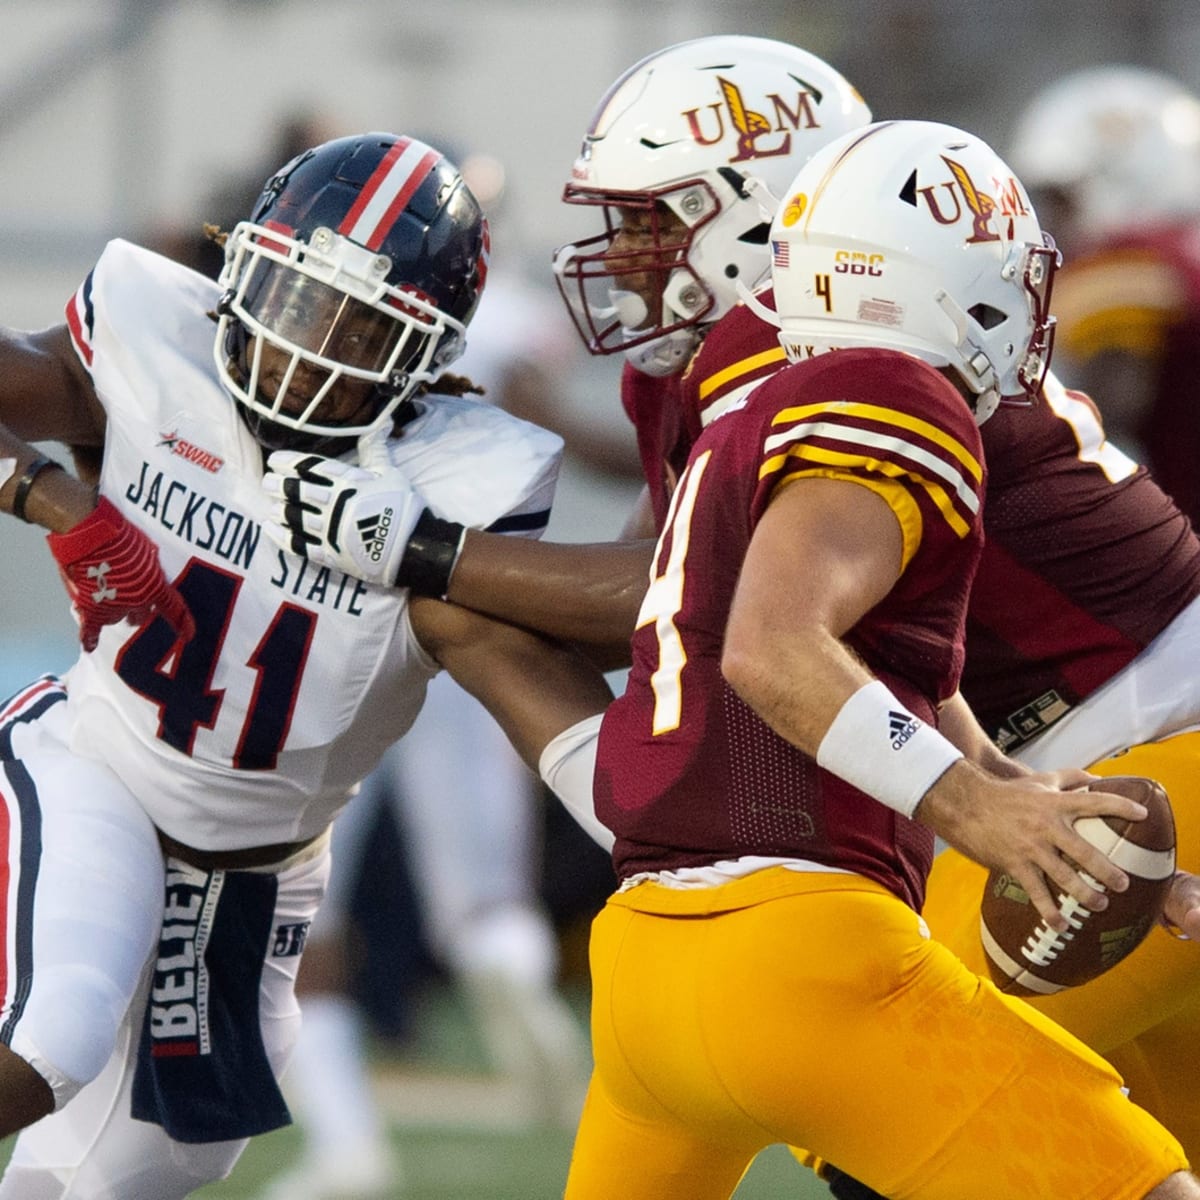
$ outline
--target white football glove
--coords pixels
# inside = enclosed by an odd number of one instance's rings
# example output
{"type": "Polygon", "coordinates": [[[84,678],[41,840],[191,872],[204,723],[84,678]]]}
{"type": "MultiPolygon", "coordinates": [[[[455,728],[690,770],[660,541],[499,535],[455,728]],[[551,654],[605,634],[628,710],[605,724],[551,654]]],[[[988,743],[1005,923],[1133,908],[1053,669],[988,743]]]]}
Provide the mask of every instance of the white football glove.
{"type": "Polygon", "coordinates": [[[389,465],[385,471],[289,450],[271,453],[261,486],[274,503],[268,533],[284,549],[376,585],[408,587],[421,594],[444,596],[462,543],[464,526],[436,518],[399,470],[389,465]]]}

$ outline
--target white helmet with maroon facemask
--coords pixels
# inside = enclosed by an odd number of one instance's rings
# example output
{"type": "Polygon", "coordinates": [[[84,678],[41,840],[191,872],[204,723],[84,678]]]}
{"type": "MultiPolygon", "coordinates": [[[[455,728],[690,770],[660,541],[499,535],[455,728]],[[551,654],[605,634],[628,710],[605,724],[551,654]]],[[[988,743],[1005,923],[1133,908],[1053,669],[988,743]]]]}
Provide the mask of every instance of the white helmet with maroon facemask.
{"type": "Polygon", "coordinates": [[[668,375],[684,367],[704,328],[736,304],[738,282],[752,287],[769,273],[766,238],[774,202],[806,159],[830,139],[869,122],[872,114],[851,84],[821,59],[786,43],[746,36],[713,36],[682,43],[642,59],[611,86],[594,114],[563,196],[565,203],[598,207],[604,217],[605,231],[556,251],[554,268],[560,290],[581,336],[593,354],[622,353],[648,375],[668,375]],[[621,211],[644,214],[653,227],[654,247],[625,262],[611,248],[622,222],[621,211]],[[646,293],[622,287],[621,277],[635,273],[652,281],[646,293]]]}
{"type": "Polygon", "coordinates": [[[792,361],[848,347],[882,347],[906,352],[937,367],[950,368],[971,395],[976,421],[982,424],[1002,399],[1029,404],[1037,395],[1049,363],[1054,325],[1048,306],[1058,254],[1042,230],[1024,187],[998,155],[978,137],[948,125],[919,121],[879,122],[845,136],[818,152],[791,182],[770,231],[775,312],[749,297],[750,305],[780,328],[780,341],[792,361]]]}

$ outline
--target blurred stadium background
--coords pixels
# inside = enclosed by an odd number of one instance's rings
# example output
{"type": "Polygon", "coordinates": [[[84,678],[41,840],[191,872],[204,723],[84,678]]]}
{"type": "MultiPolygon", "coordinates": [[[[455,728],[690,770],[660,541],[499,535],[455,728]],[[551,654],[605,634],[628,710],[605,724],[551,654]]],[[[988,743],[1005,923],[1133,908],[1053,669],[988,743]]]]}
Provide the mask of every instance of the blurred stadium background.
{"type": "MultiPolygon", "coordinates": [[[[502,205],[495,213],[494,264],[548,289],[551,250],[581,233],[578,216],[558,199],[594,102],[613,78],[645,53],[688,37],[727,31],[785,38],[824,56],[856,83],[878,116],[932,117],[969,127],[1004,151],[1008,130],[1027,98],[1061,72],[1100,62],[1132,62],[1169,71],[1200,88],[1200,10],[1194,0],[1001,0],[982,9],[975,0],[579,0],[84,0],[1,0],[0,60],[0,322],[27,329],[52,323],[107,239],[116,235],[169,247],[196,237],[202,221],[227,218],[230,197],[245,197],[280,160],[286,132],[297,121],[314,123],[331,136],[366,128],[413,132],[455,152],[490,152],[506,171],[502,205]]],[[[417,1200],[548,1200],[562,1193],[571,1131],[532,1125],[484,1070],[468,1017],[449,984],[416,960],[409,968],[403,1037],[380,1020],[377,1080],[407,1174],[404,1196],[417,1200]]],[[[38,533],[3,519],[0,535],[0,695],[42,671],[66,669],[77,651],[66,601],[38,533]]],[[[579,541],[612,537],[626,513],[632,485],[568,463],[564,501],[550,535],[579,541]]],[[[200,1193],[214,1200],[249,1198],[299,1151],[299,1135],[286,1129],[253,1145],[231,1180],[200,1193]]],[[[582,358],[561,385],[563,402],[617,427],[616,365],[582,358]]],[[[739,1200],[825,1195],[825,1190],[776,1148],[758,1161],[738,1192],[739,1200]]],[[[562,904],[566,986],[586,1014],[585,918],[562,904]]]]}

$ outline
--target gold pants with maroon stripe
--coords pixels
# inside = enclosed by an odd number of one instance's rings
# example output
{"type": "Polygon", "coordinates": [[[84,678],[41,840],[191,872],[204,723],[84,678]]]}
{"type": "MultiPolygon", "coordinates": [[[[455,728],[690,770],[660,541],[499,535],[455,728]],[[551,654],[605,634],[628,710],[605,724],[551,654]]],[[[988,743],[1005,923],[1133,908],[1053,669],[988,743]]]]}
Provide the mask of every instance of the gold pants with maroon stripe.
{"type": "MultiPolygon", "coordinates": [[[[1200,1039],[1200,945],[1177,939],[1165,929],[1155,929],[1133,954],[1104,975],[1084,986],[1028,1001],[1113,1062],[1123,1074],[1134,1098],[1161,1119],[1181,1141],[1189,1155],[1200,1162],[1200,1088],[1196,1087],[1194,1066],[1200,1039]]],[[[1141,775],[1159,780],[1170,796],[1175,816],[1179,868],[1200,873],[1200,733],[1187,733],[1132,749],[1087,768],[1098,775],[1141,775]]],[[[979,935],[979,906],[987,871],[953,850],[937,856],[929,882],[924,914],[934,937],[952,949],[972,970],[988,974],[979,935]]]]}
{"type": "Polygon", "coordinates": [[[777,867],[716,888],[679,891],[648,883],[612,897],[594,923],[591,944],[595,1070],[577,1135],[565,1200],[705,1200],[730,1196],[756,1152],[775,1142],[807,1147],[887,1196],[925,1200],[1061,1200],[1062,1196],[1135,1200],[1186,1163],[1181,1148],[1166,1130],[1122,1094],[1118,1075],[1106,1062],[1025,1004],[1003,996],[926,935],[919,917],[885,889],[859,876],[795,872],[777,867]]]}

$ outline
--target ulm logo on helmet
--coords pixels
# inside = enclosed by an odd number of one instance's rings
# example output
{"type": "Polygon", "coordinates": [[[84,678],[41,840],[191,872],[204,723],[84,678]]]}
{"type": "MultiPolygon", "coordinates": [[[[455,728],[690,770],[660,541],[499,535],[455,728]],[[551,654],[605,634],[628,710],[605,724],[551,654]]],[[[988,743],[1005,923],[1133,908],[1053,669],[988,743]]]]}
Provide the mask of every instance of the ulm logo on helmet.
{"type": "Polygon", "coordinates": [[[953,225],[964,216],[964,206],[973,220],[973,229],[967,244],[1000,241],[1000,236],[993,228],[994,217],[1008,218],[1010,225],[1007,238],[1013,238],[1012,220],[1018,216],[1030,216],[1030,211],[1024,201],[1016,180],[1010,176],[1006,181],[992,180],[993,186],[999,184],[998,200],[978,188],[963,165],[943,155],[942,159],[954,177],[951,181],[920,188],[916,187],[916,171],[910,178],[900,195],[916,206],[918,196],[924,201],[935,221],[944,225],[953,225]],[[953,203],[952,213],[938,198],[939,189],[944,189],[953,203]]]}
{"type": "Polygon", "coordinates": [[[766,95],[773,108],[774,125],[769,117],[748,107],[738,86],[725,78],[717,76],[723,99],[701,108],[686,110],[682,114],[696,143],[704,146],[717,144],[727,135],[726,118],[730,128],[737,135],[736,152],[728,161],[738,162],[750,159],[787,155],[791,149],[791,132],[820,127],[812,102],[814,98],[820,103],[820,93],[808,88],[798,90],[794,109],[790,108],[778,93],[766,95]],[[765,146],[758,145],[760,137],[771,134],[777,135],[781,139],[765,146]],[[713,121],[700,115],[710,111],[715,117],[715,131],[710,135],[706,126],[712,127],[713,121]]]}

